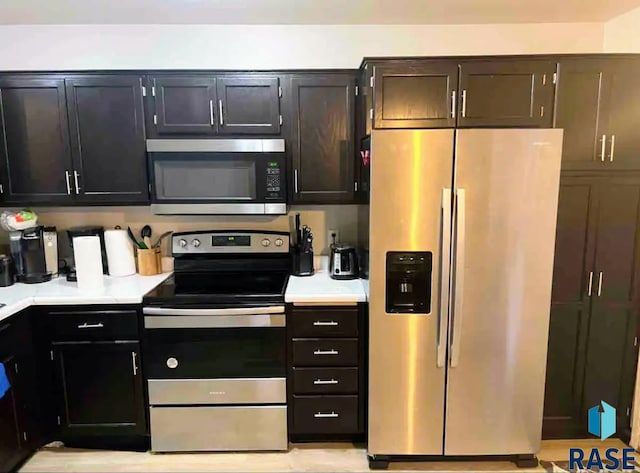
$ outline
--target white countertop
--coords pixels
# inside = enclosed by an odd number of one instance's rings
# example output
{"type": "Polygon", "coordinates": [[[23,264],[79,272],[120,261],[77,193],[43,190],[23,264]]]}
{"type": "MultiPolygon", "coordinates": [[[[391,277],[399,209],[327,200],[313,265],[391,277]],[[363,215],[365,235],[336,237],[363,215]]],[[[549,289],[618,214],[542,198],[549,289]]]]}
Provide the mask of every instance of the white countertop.
{"type": "Polygon", "coordinates": [[[324,304],[354,302],[367,302],[367,297],[363,283],[364,280],[359,279],[349,280],[335,280],[330,278],[329,273],[326,268],[328,261],[328,257],[326,261],[322,261],[322,269],[317,269],[314,275],[304,277],[290,276],[287,288],[285,294],[285,302],[292,303],[315,303],[315,302],[324,304]]]}
{"type": "Polygon", "coordinates": [[[147,276],[134,275],[125,277],[113,277],[105,276],[105,283],[103,288],[93,291],[80,291],[75,282],[68,282],[64,277],[56,278],[46,283],[34,284],[27,284],[17,283],[8,287],[0,287],[0,302],[7,305],[0,309],[0,321],[32,305],[65,305],[88,304],[136,304],[141,302],[144,295],[169,277],[173,273],[164,273],[159,275],[147,276]]]}

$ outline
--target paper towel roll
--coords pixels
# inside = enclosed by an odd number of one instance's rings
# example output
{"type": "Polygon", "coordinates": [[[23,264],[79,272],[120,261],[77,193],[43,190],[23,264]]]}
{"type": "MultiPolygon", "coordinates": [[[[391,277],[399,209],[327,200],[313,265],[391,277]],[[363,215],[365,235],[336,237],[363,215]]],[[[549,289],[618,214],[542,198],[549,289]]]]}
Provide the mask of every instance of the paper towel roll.
{"type": "Polygon", "coordinates": [[[104,284],[100,238],[97,236],[80,236],[73,238],[73,245],[74,257],[76,268],[78,288],[84,290],[93,290],[102,288],[104,284]]]}
{"type": "Polygon", "coordinates": [[[134,253],[132,244],[125,230],[105,230],[104,235],[109,272],[110,276],[116,277],[134,275],[136,272],[134,253]]]}

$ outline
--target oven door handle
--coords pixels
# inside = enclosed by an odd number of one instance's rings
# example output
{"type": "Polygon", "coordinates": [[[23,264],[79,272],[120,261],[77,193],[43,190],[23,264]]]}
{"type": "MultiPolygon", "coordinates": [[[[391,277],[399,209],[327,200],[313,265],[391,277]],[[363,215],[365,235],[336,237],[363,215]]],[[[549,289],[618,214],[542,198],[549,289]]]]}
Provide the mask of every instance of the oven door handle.
{"type": "Polygon", "coordinates": [[[284,314],[285,310],[285,306],[273,306],[269,307],[246,307],[234,308],[212,309],[186,309],[159,307],[143,307],[143,315],[176,316],[203,316],[246,315],[273,314],[284,314]]]}
{"type": "Polygon", "coordinates": [[[144,329],[185,329],[218,328],[222,329],[229,328],[281,327],[286,327],[285,314],[256,314],[252,315],[229,315],[212,317],[207,315],[187,316],[144,316],[144,329]]]}

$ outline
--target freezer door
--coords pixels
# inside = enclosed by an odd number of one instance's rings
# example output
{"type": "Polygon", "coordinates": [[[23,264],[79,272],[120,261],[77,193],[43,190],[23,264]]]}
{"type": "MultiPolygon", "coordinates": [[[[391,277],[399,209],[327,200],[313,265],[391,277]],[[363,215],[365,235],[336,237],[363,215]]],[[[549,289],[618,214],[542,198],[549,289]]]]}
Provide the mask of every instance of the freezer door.
{"type": "Polygon", "coordinates": [[[446,324],[448,308],[451,202],[454,131],[445,130],[386,130],[373,132],[371,148],[370,261],[370,349],[368,449],[371,455],[394,454],[443,454],[444,391],[446,356],[446,324]],[[413,282],[401,280],[397,269],[405,263],[414,268],[412,260],[402,259],[411,252],[430,252],[432,254],[416,253],[416,263],[424,257],[420,269],[430,265],[430,275],[421,270],[413,273],[413,282]],[[392,287],[387,291],[386,265],[394,272],[392,287]],[[417,304],[413,309],[409,304],[411,291],[415,291],[417,304]],[[422,306],[425,294],[430,294],[427,303],[422,306]],[[391,310],[387,313],[387,301],[391,310]]]}
{"type": "Polygon", "coordinates": [[[450,353],[446,408],[445,455],[529,454],[537,452],[540,446],[554,246],[563,130],[470,129],[458,131],[456,141],[455,195],[452,292],[450,323],[450,353]]]}

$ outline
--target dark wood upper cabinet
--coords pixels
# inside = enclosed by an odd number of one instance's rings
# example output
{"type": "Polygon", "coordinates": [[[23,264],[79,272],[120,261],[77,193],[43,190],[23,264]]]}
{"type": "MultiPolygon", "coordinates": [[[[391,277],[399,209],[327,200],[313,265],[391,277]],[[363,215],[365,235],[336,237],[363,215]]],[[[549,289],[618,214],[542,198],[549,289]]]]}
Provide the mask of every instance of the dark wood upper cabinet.
{"type": "Polygon", "coordinates": [[[216,90],[216,79],[210,77],[181,76],[177,77],[159,77],[151,78],[155,94],[155,106],[154,127],[157,134],[184,134],[211,135],[217,133],[216,90]]]}
{"type": "Polygon", "coordinates": [[[74,162],[74,184],[78,193],[77,200],[86,203],[133,202],[148,202],[148,184],[141,77],[137,76],[95,76],[66,79],[67,99],[72,153],[74,162]]]}
{"type": "Polygon", "coordinates": [[[58,79],[0,78],[0,155],[2,163],[2,198],[5,203],[28,204],[45,204],[66,203],[72,200],[71,178],[72,168],[67,121],[64,80],[58,79]]]}
{"type": "Polygon", "coordinates": [[[280,108],[279,77],[222,76],[217,78],[218,114],[219,134],[279,134],[281,122],[280,108]]]}
{"type": "Polygon", "coordinates": [[[556,63],[551,61],[500,60],[463,62],[460,67],[460,112],[457,125],[465,127],[552,127],[554,87],[553,75],[556,70],[556,63]]]}
{"type": "Polygon", "coordinates": [[[458,78],[458,65],[456,61],[417,61],[415,62],[396,62],[388,64],[376,64],[374,75],[374,92],[375,97],[374,128],[429,128],[454,127],[456,123],[455,112],[456,91],[458,78]]]}
{"type": "Polygon", "coordinates": [[[324,74],[320,75],[296,76],[291,79],[291,106],[292,128],[291,147],[293,174],[291,189],[294,203],[346,203],[353,202],[355,185],[354,176],[355,161],[354,138],[355,88],[355,74],[324,74]]]}
{"type": "Polygon", "coordinates": [[[103,435],[112,436],[141,435],[146,432],[146,426],[142,375],[140,369],[140,353],[139,344],[135,342],[119,342],[81,343],[54,344],[53,348],[58,406],[58,412],[61,418],[61,432],[64,437],[73,437],[103,435]]]}

